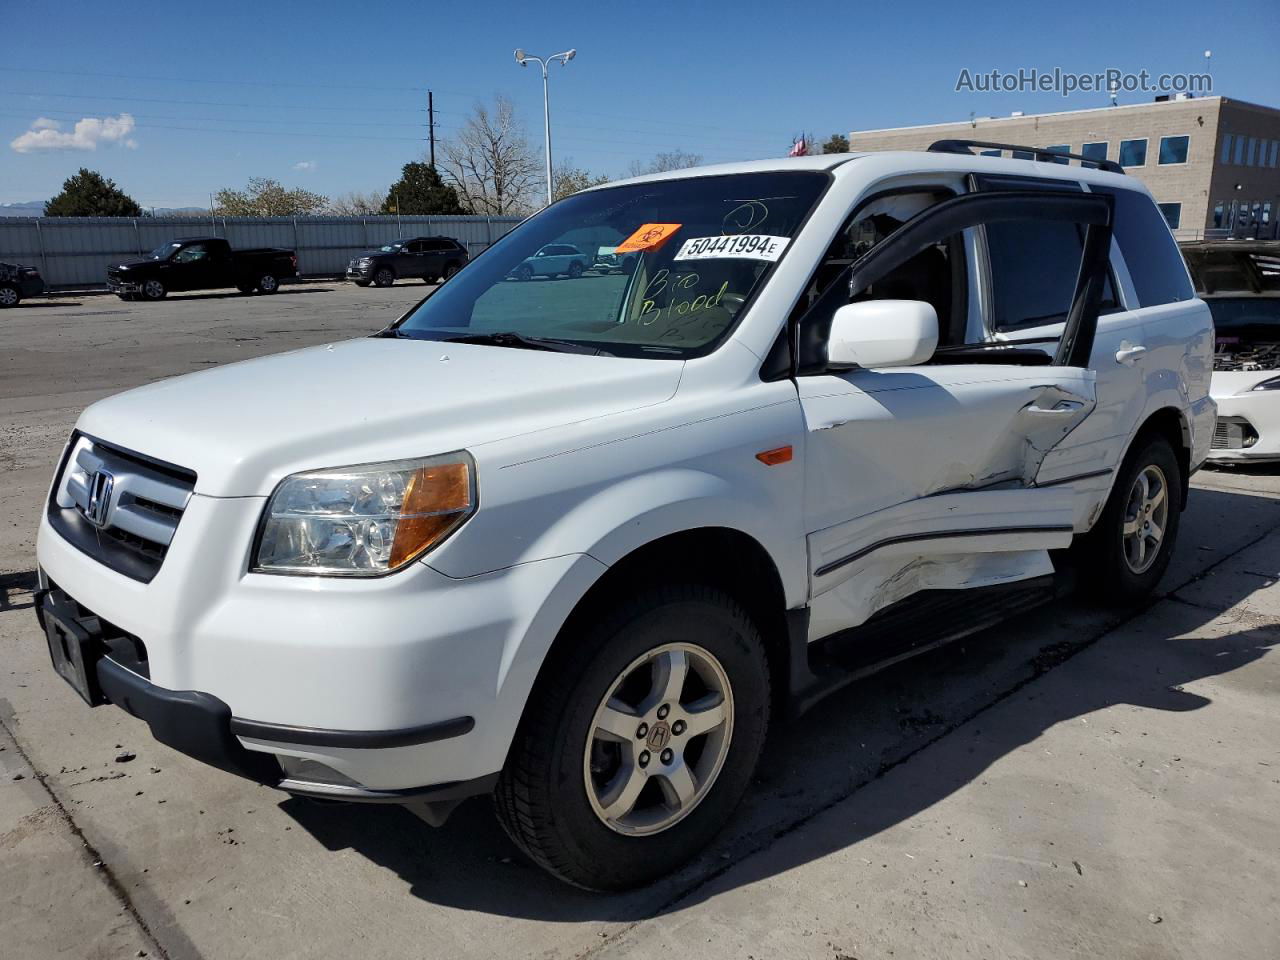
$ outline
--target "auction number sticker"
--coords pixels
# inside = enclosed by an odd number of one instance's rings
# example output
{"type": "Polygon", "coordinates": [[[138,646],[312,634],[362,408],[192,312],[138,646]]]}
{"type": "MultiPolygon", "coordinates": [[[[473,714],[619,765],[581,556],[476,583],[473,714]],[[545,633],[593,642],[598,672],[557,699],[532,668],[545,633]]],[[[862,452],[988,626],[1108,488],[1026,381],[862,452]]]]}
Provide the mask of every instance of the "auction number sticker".
{"type": "Polygon", "coordinates": [[[789,243],[789,237],[752,234],[693,238],[686,241],[674,257],[675,261],[723,258],[737,258],[770,261],[777,261],[789,243]]]}

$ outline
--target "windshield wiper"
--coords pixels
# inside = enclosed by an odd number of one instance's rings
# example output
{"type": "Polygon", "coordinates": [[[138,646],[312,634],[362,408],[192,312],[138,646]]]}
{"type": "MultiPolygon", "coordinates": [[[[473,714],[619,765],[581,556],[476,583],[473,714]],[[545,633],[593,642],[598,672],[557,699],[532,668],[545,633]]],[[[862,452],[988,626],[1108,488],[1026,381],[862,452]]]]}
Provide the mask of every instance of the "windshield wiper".
{"type": "Polygon", "coordinates": [[[481,333],[443,338],[443,342],[489,345],[524,349],[592,355],[612,356],[604,350],[572,341],[543,337],[529,336],[509,331],[479,334],[481,333]]]}

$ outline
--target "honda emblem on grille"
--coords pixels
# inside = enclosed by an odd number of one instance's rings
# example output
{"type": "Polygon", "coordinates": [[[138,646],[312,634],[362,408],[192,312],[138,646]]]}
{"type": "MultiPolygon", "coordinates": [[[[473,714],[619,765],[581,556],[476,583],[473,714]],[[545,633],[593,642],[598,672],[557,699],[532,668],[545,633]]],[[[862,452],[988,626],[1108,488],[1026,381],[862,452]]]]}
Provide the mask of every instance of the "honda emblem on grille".
{"type": "Polygon", "coordinates": [[[93,473],[88,479],[89,499],[84,512],[87,520],[94,525],[100,528],[106,526],[110,510],[111,496],[114,484],[114,478],[112,474],[104,470],[100,470],[93,473]]]}

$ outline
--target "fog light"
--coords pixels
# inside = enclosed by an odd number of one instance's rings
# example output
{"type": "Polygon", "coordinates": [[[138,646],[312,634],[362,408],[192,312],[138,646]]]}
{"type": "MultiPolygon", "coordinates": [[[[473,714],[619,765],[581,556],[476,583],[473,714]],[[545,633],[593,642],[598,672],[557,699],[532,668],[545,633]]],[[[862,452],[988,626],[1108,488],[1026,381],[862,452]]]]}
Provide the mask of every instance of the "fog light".
{"type": "Polygon", "coordinates": [[[302,783],[310,783],[356,787],[361,787],[362,785],[343,774],[316,760],[291,756],[277,755],[277,759],[287,778],[302,783]]]}

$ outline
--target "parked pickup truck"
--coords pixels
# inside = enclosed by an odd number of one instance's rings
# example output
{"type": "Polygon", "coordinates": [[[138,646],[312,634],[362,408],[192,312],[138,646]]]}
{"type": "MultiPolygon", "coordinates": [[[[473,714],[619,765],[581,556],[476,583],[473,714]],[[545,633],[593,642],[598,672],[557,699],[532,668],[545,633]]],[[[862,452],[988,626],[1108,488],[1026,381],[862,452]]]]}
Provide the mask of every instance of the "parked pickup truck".
{"type": "Polygon", "coordinates": [[[225,239],[214,237],[181,238],[162,244],[145,257],[124,262],[107,269],[108,288],[123,299],[161,300],[170,292],[207,290],[234,287],[246,294],[254,292],[269,294],[277,292],[280,281],[297,276],[297,258],[293,251],[282,248],[264,248],[233,250],[225,239]]]}
{"type": "MultiPolygon", "coordinates": [[[[58,465],[38,534],[39,587],[35,604],[55,668],[89,705],[120,704],[172,748],[290,794],[348,801],[399,802],[436,824],[465,796],[494,793],[501,824],[536,863],[575,885],[612,890],[665,879],[721,828],[752,781],[771,722],[800,712],[850,680],[1053,599],[1072,571],[1099,597],[1130,603],[1151,592],[1171,561],[1191,474],[1207,457],[1214,428],[1212,323],[1148,189],[1116,169],[969,154],[973,145],[951,140],[933,150],[780,159],[688,170],[582,191],[531,217],[380,334],[163,380],[93,404],[81,416],[58,465]],[[523,263],[587,230],[635,257],[634,270],[568,283],[507,281],[523,263]]],[[[793,757],[769,776],[797,774],[793,757]]]]}

